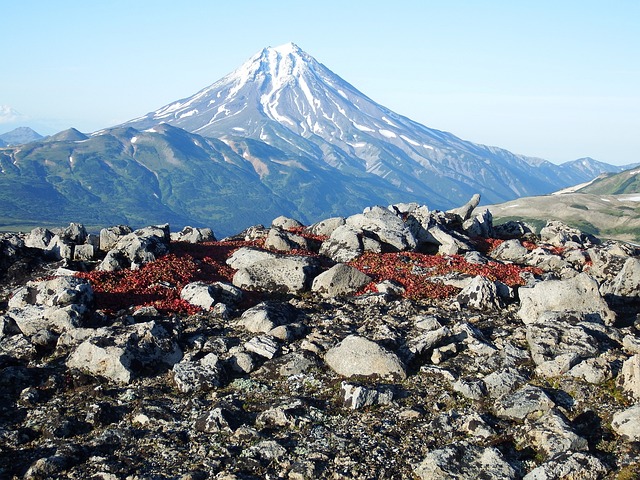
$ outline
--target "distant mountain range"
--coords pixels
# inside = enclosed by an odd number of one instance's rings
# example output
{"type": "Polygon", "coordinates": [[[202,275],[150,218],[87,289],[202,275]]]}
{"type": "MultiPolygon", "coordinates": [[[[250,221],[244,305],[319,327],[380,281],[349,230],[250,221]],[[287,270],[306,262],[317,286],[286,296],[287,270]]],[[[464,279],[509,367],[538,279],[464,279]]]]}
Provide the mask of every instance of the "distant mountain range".
{"type": "Polygon", "coordinates": [[[613,195],[636,194],[640,194],[640,169],[633,168],[620,173],[604,173],[599,176],[592,182],[578,190],[579,193],[583,193],[613,195]]]}
{"type": "Polygon", "coordinates": [[[28,127],[19,127],[3,134],[0,134],[0,147],[7,146],[24,144],[30,142],[39,140],[44,137],[32,129],[28,127]]]}
{"type": "Polygon", "coordinates": [[[291,215],[307,223],[330,216],[351,214],[369,205],[416,201],[434,208],[449,208],[465,202],[473,193],[481,193],[484,203],[499,203],[523,196],[544,194],[587,181],[604,172],[616,172],[624,169],[587,158],[556,165],[547,161],[461,140],[453,134],[428,128],[374,102],[295,45],[264,49],[236,70],[202,91],[124,124],[87,135],[72,129],[24,145],[0,149],[0,223],[10,226],[81,221],[89,225],[127,223],[134,226],[169,221],[176,229],[186,224],[211,226],[220,234],[234,233],[254,223],[267,223],[278,214],[291,215]]]}

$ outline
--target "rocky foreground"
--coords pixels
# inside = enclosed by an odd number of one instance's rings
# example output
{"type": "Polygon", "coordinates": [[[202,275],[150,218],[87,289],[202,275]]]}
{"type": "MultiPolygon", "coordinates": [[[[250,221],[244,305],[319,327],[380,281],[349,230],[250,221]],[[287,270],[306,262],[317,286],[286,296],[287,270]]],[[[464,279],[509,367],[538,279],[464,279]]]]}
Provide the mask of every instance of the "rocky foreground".
{"type": "Polygon", "coordinates": [[[604,242],[553,221],[537,234],[522,221],[494,226],[488,211],[474,213],[478,198],[453,212],[439,212],[414,204],[374,207],[347,218],[331,218],[309,227],[280,216],[270,228],[254,227],[237,236],[217,242],[210,230],[190,228],[171,234],[167,225],[134,230],[120,225],[91,236],[78,223],[56,230],[36,229],[28,234],[4,234],[1,239],[2,311],[0,318],[0,478],[184,479],[323,478],[514,479],[631,479],[640,477],[640,339],[638,316],[640,300],[640,251],[620,242],[604,242]]]}

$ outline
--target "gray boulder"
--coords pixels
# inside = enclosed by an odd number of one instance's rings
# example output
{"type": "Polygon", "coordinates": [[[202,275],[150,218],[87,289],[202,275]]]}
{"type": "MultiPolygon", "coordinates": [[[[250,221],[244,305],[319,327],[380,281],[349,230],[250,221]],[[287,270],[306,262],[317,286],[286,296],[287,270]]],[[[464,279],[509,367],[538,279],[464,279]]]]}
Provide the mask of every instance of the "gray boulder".
{"type": "Polygon", "coordinates": [[[629,408],[614,414],[611,424],[612,429],[619,435],[632,442],[640,442],[640,404],[637,404],[629,408]]]}
{"type": "Polygon", "coordinates": [[[637,301],[640,297],[640,260],[636,258],[628,258],[625,262],[620,271],[610,283],[603,285],[602,292],[607,298],[612,297],[618,301],[623,300],[627,302],[632,299],[637,301]]]}
{"type": "Polygon", "coordinates": [[[178,242],[185,242],[194,244],[204,242],[217,241],[211,228],[198,228],[189,226],[185,226],[180,232],[172,232],[170,235],[171,241],[178,242]]]}
{"type": "Polygon", "coordinates": [[[471,281],[456,297],[456,302],[459,307],[465,307],[480,310],[497,310],[502,308],[503,303],[500,297],[496,283],[489,280],[485,277],[481,276],[476,276],[471,281]]]}
{"type": "Polygon", "coordinates": [[[216,282],[209,284],[202,282],[193,282],[184,286],[180,294],[180,298],[195,306],[208,310],[218,303],[223,303],[229,305],[235,304],[241,300],[242,296],[242,291],[238,288],[232,285],[221,282],[216,282]]]}
{"type": "Polygon", "coordinates": [[[278,229],[285,229],[285,230],[294,228],[298,228],[303,227],[302,223],[295,219],[289,218],[285,216],[279,216],[272,221],[271,227],[278,229]]]}
{"type": "Polygon", "coordinates": [[[581,317],[559,312],[542,314],[535,323],[528,324],[526,330],[526,337],[533,360],[538,365],[542,364],[564,354],[575,354],[577,364],[580,359],[586,359],[598,355],[600,342],[589,322],[583,322],[581,317]]]}
{"type": "Polygon", "coordinates": [[[171,366],[181,360],[182,352],[178,346],[173,335],[169,334],[161,325],[151,321],[128,326],[121,329],[104,330],[89,338],[76,347],[67,360],[66,365],[70,368],[76,368],[94,375],[100,376],[117,383],[128,384],[137,376],[149,370],[156,370],[163,365],[171,366]]]}
{"type": "Polygon", "coordinates": [[[532,287],[520,287],[519,292],[521,303],[519,314],[524,323],[531,323],[536,322],[539,316],[545,312],[577,312],[584,315],[593,320],[611,324],[615,321],[615,314],[609,307],[600,293],[597,282],[587,274],[581,273],[573,278],[566,280],[549,280],[538,283],[532,287]]]}
{"type": "Polygon", "coordinates": [[[495,480],[514,479],[518,478],[516,471],[504,458],[498,449],[491,447],[484,448],[467,442],[459,442],[440,449],[434,450],[428,453],[423,461],[414,467],[414,475],[423,480],[447,480],[451,479],[466,480],[475,480],[479,478],[486,480],[495,480]]]}
{"type": "Polygon", "coordinates": [[[346,219],[346,225],[352,227],[355,231],[362,232],[365,237],[373,238],[382,244],[386,250],[397,251],[409,250],[416,247],[416,241],[412,233],[400,217],[384,207],[376,206],[364,211],[364,213],[351,216],[346,219]]]}
{"type": "Polygon", "coordinates": [[[221,386],[224,379],[224,371],[219,359],[215,354],[209,353],[202,358],[196,361],[184,360],[174,364],[172,368],[172,377],[179,391],[183,393],[198,392],[205,392],[221,386]]]}
{"type": "Polygon", "coordinates": [[[268,234],[265,240],[264,247],[268,249],[280,251],[289,251],[297,249],[300,250],[311,250],[312,246],[310,242],[305,238],[299,235],[274,227],[270,229],[268,234]]]}
{"type": "Polygon", "coordinates": [[[309,289],[312,281],[319,269],[319,265],[315,259],[310,257],[289,255],[291,256],[276,256],[255,262],[238,270],[233,278],[233,284],[241,289],[272,292],[277,293],[300,293],[309,289]]]}
{"type": "Polygon", "coordinates": [[[584,233],[577,229],[570,227],[559,221],[548,221],[545,227],[540,230],[540,236],[542,241],[558,247],[563,247],[570,243],[575,244],[579,247],[588,247],[600,243],[599,240],[592,235],[584,233]]]}
{"type": "Polygon", "coordinates": [[[311,290],[319,293],[325,297],[334,297],[340,295],[347,295],[355,292],[371,282],[371,278],[353,267],[339,263],[317,276],[313,281],[311,290]]]}
{"type": "Polygon", "coordinates": [[[521,221],[507,221],[505,223],[493,226],[493,231],[495,238],[508,240],[511,239],[518,239],[531,234],[535,234],[533,227],[521,221]]]}
{"type": "Polygon", "coordinates": [[[32,248],[42,249],[43,250],[47,248],[52,239],[54,234],[46,228],[38,227],[30,231],[30,233],[25,237],[24,242],[25,246],[32,248]]]}
{"type": "Polygon", "coordinates": [[[99,247],[101,251],[107,252],[113,248],[114,248],[120,238],[133,232],[129,226],[121,225],[117,226],[107,228],[103,228],[100,232],[99,237],[99,247]]]}
{"type": "Polygon", "coordinates": [[[238,324],[250,332],[255,333],[266,333],[279,326],[288,324],[294,321],[298,314],[297,310],[291,305],[287,303],[263,302],[255,306],[246,310],[238,320],[238,324]]]}
{"type": "Polygon", "coordinates": [[[549,458],[568,451],[588,451],[588,443],[586,439],[576,434],[571,428],[567,419],[557,409],[552,409],[532,424],[526,435],[529,444],[533,446],[536,450],[542,451],[549,458]]]}
{"type": "Polygon", "coordinates": [[[253,338],[244,344],[245,349],[267,359],[273,359],[280,351],[280,346],[274,337],[267,335],[262,335],[253,338]]]}
{"type": "Polygon", "coordinates": [[[541,417],[556,405],[543,390],[537,387],[530,385],[526,385],[515,392],[504,396],[499,399],[494,406],[497,417],[513,420],[524,421],[525,419],[534,420],[541,417]]]}
{"type": "Polygon", "coordinates": [[[479,203],[481,199],[481,195],[476,193],[471,198],[466,204],[460,207],[453,209],[447,211],[447,213],[458,215],[461,219],[463,221],[470,219],[473,212],[479,203]]]}
{"type": "MultiPolygon", "coordinates": [[[[99,270],[111,271],[118,268],[121,259],[126,259],[132,269],[144,264],[155,260],[169,251],[170,234],[168,225],[146,227],[120,237],[118,239],[103,262],[96,268],[99,270]],[[118,258],[118,262],[113,260],[118,258]]],[[[101,249],[102,247],[102,231],[101,233],[101,249]]]]}
{"type": "Polygon", "coordinates": [[[636,354],[624,361],[618,381],[624,391],[630,394],[636,401],[640,401],[640,354],[636,354]]]}
{"type": "Polygon", "coordinates": [[[597,458],[587,453],[567,451],[556,456],[531,471],[523,477],[523,480],[596,480],[603,478],[607,472],[607,467],[597,458]]]}
{"type": "Polygon", "coordinates": [[[240,270],[260,261],[270,259],[278,258],[276,254],[255,248],[243,247],[238,249],[230,256],[226,260],[227,265],[236,270],[240,270]]]}
{"type": "Polygon", "coordinates": [[[328,239],[323,242],[320,248],[320,254],[327,256],[336,262],[348,262],[360,256],[364,251],[364,247],[361,233],[360,235],[357,230],[348,225],[343,225],[338,227],[333,231],[328,239]]]}
{"type": "Polygon", "coordinates": [[[355,335],[349,335],[325,354],[325,361],[330,368],[342,376],[349,377],[356,375],[369,376],[375,375],[385,378],[394,378],[402,380],[406,378],[405,367],[396,354],[385,349],[376,343],[363,337],[355,335]]]}
{"type": "Polygon", "coordinates": [[[333,217],[321,221],[314,224],[307,228],[308,232],[314,235],[323,236],[329,237],[339,227],[345,225],[346,219],[343,217],[333,217]]]}
{"type": "Polygon", "coordinates": [[[491,212],[487,209],[484,210],[465,221],[464,222],[462,227],[466,235],[472,238],[475,237],[490,238],[494,237],[493,226],[493,218],[491,212]]]}
{"type": "Polygon", "coordinates": [[[513,239],[512,240],[508,240],[502,243],[491,252],[491,256],[501,261],[519,264],[525,264],[529,251],[521,244],[519,240],[513,239]]]}
{"type": "Polygon", "coordinates": [[[366,406],[379,405],[387,405],[391,403],[393,399],[393,390],[389,388],[373,388],[366,386],[358,385],[343,381],[341,384],[341,393],[343,400],[345,406],[354,410],[362,408],[366,406]]]}

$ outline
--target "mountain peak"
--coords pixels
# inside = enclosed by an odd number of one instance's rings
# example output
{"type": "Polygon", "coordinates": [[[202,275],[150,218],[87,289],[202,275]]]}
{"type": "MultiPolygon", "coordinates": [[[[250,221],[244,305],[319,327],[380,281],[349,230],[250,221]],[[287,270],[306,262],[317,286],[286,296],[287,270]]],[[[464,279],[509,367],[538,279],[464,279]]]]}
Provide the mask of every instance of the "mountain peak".
{"type": "Polygon", "coordinates": [[[308,56],[299,46],[292,42],[287,43],[276,47],[268,47],[264,50],[272,50],[282,55],[291,55],[304,56],[308,56]]]}

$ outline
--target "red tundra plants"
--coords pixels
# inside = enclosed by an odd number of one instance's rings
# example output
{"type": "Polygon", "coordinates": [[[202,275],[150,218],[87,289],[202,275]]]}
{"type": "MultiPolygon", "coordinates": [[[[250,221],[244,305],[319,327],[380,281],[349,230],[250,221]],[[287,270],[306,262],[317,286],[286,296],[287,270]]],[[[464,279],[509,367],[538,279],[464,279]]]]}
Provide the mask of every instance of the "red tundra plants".
{"type": "Polygon", "coordinates": [[[444,256],[440,255],[433,255],[411,252],[385,253],[384,254],[366,253],[349,264],[372,277],[373,282],[365,287],[364,291],[375,291],[375,283],[385,280],[392,280],[402,285],[405,289],[405,297],[418,300],[422,298],[441,299],[449,297],[457,293],[458,289],[454,287],[443,283],[434,278],[453,273],[458,273],[474,276],[481,275],[493,281],[500,281],[512,287],[525,283],[519,274],[525,270],[537,274],[541,273],[538,269],[510,264],[504,264],[492,262],[482,265],[467,263],[463,256],[457,255],[444,256]]]}
{"type": "Polygon", "coordinates": [[[170,244],[172,252],[135,270],[127,269],[115,272],[94,271],[77,275],[90,281],[96,296],[97,307],[104,310],[117,311],[139,306],[152,306],[165,313],[184,313],[191,314],[200,310],[180,298],[180,292],[186,284],[196,281],[212,282],[217,281],[231,282],[234,272],[224,261],[238,248],[245,246],[257,246],[256,242],[211,242],[192,244],[179,242],[170,244]]]}

